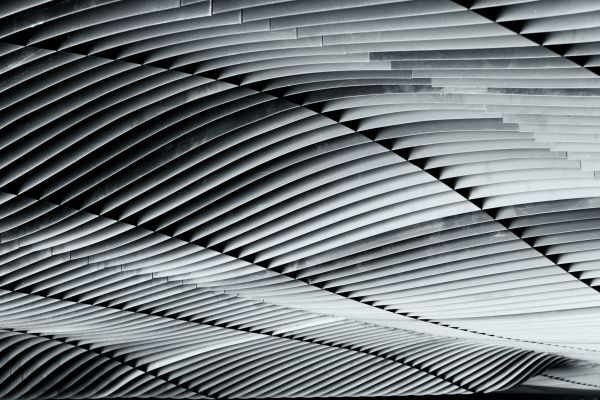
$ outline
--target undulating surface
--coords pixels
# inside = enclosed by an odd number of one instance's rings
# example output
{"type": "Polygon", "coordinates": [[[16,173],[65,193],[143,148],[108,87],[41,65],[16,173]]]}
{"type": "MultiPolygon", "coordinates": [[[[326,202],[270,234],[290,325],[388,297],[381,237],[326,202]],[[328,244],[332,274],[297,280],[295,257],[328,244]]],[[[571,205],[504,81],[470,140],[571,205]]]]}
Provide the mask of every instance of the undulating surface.
{"type": "Polygon", "coordinates": [[[212,0],[1,0],[0,17],[0,399],[101,398],[191,398],[210,399],[438,395],[498,392],[600,393],[600,47],[600,1],[592,0],[212,0]]]}

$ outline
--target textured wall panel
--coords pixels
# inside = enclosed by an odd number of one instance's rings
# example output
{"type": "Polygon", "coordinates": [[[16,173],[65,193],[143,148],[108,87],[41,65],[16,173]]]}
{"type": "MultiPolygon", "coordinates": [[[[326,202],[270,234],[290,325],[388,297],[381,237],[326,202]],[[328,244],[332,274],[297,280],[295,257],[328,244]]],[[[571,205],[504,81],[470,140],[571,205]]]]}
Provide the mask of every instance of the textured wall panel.
{"type": "Polygon", "coordinates": [[[600,3],[595,1],[515,0],[386,0],[348,1],[218,0],[206,1],[118,0],[3,1],[0,8],[0,399],[98,398],[233,398],[361,397],[470,394],[496,391],[592,394],[600,390],[600,87],[600,3]]]}

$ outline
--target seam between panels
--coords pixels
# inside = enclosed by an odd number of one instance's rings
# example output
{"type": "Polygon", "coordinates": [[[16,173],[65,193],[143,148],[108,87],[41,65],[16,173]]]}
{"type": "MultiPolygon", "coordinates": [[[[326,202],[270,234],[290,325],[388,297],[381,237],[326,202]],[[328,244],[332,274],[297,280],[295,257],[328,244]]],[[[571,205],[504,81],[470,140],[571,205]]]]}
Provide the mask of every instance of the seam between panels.
{"type": "MultiPolygon", "coordinates": [[[[113,219],[86,211],[48,202],[58,207],[64,208],[87,214],[92,215],[96,218],[103,218],[114,223],[129,226],[133,228],[163,235],[169,239],[166,240],[176,240],[186,244],[194,246],[202,250],[206,249],[227,257],[248,263],[250,265],[260,267],[261,269],[268,270],[266,267],[252,263],[237,257],[208,248],[204,247],[192,242],[162,233],[160,230],[154,231],[138,225],[134,225],[123,221],[113,219]]],[[[253,301],[253,300],[233,290],[216,290],[206,287],[206,288],[198,284],[194,284],[196,288],[216,293],[222,292],[232,294],[238,297],[253,301]]],[[[4,287],[0,287],[0,289],[37,296],[52,298],[62,300],[58,297],[44,296],[12,289],[9,284],[4,287]]],[[[360,320],[356,320],[341,316],[336,316],[344,319],[344,320],[362,324],[366,326],[370,326],[384,327],[376,324],[371,324],[360,320]]],[[[327,316],[330,314],[320,314],[308,311],[298,308],[294,308],[286,306],[280,306],[287,308],[301,311],[320,316],[327,316]]],[[[11,194],[16,197],[26,198],[38,201],[44,201],[46,200],[37,199],[22,195],[5,192],[11,194]]],[[[334,293],[302,281],[302,282],[311,287],[317,288],[332,294],[334,293]]],[[[273,270],[269,270],[277,275],[292,278],[287,275],[273,270]]],[[[184,281],[178,280],[169,280],[169,277],[167,276],[166,282],[175,282],[179,281],[182,286],[184,281]]],[[[399,331],[404,331],[399,328],[389,327],[385,326],[384,328],[399,331]]],[[[155,281],[161,279],[158,277],[154,277],[154,273],[151,273],[151,280],[155,281]]],[[[274,304],[261,298],[260,302],[270,304],[274,304]]],[[[358,302],[357,300],[351,299],[341,296],[353,302],[358,302]]],[[[88,265],[89,263],[89,256],[86,256],[88,265]]],[[[71,251],[69,251],[69,259],[71,259],[71,251]]],[[[392,315],[397,313],[390,312],[392,315]]],[[[130,312],[139,312],[133,310],[130,312]]],[[[122,269],[122,265],[119,267],[122,269]]]]}
{"type": "Polygon", "coordinates": [[[549,375],[551,374],[544,373],[540,373],[539,376],[541,376],[552,379],[556,380],[584,386],[591,387],[600,388],[600,385],[593,384],[582,382],[576,380],[565,378],[549,375]]]}
{"type": "MultiPolygon", "coordinates": [[[[198,322],[190,320],[158,315],[141,311],[126,310],[116,307],[97,305],[90,302],[84,301],[63,300],[55,297],[28,293],[23,291],[3,289],[14,293],[24,294],[28,296],[36,296],[61,302],[66,302],[119,311],[145,315],[173,321],[182,321],[196,326],[201,325],[205,325],[228,330],[258,335],[303,343],[307,343],[315,345],[321,345],[337,349],[349,351],[374,357],[408,367],[436,378],[470,392],[476,392],[476,390],[466,387],[444,376],[420,367],[414,363],[403,361],[390,357],[372,352],[359,349],[355,349],[350,346],[345,346],[324,342],[302,338],[286,337],[270,333],[254,332],[248,329],[242,329],[235,327],[228,327],[222,326],[208,322],[198,322]]],[[[6,329],[12,331],[44,337],[44,334],[15,329],[6,329]]],[[[166,379],[142,370],[134,366],[127,363],[122,363],[132,367],[161,379],[166,380],[166,379]]],[[[77,346],[87,351],[113,359],[107,355],[77,346]]],[[[66,339],[60,339],[52,338],[48,340],[57,340],[66,343],[66,339]]],[[[179,386],[187,390],[191,390],[183,386],[179,386]]],[[[515,350],[523,350],[511,348],[515,350]]]]}
{"type": "MultiPolygon", "coordinates": [[[[534,43],[538,46],[547,50],[556,55],[560,56],[561,58],[570,62],[577,66],[582,68],[592,73],[597,77],[600,76],[597,72],[585,66],[585,63],[581,64],[575,61],[569,57],[545,45],[541,42],[530,37],[526,34],[523,34],[511,27],[504,23],[498,21],[492,18],[485,14],[478,11],[479,10],[470,8],[473,6],[474,0],[448,0],[460,6],[465,8],[465,10],[484,18],[489,21],[496,25],[500,26],[508,30],[516,35],[526,39],[534,43]]],[[[501,8],[506,6],[496,6],[501,8]]],[[[483,11],[485,8],[482,8],[483,11]]]]}
{"type": "Polygon", "coordinates": [[[468,197],[454,189],[454,188],[444,182],[437,176],[430,171],[402,156],[373,139],[359,131],[357,133],[372,141],[372,142],[380,145],[390,152],[394,154],[404,161],[409,163],[417,168],[421,171],[426,173],[437,181],[456,193],[483,213],[496,223],[500,225],[505,231],[510,233],[521,242],[528,246],[529,248],[534,250],[542,257],[553,265],[574,278],[588,287],[600,292],[600,288],[593,287],[581,280],[543,253],[537,248],[523,239],[504,223],[496,219],[493,214],[483,209],[483,207],[472,201],[468,197]]]}

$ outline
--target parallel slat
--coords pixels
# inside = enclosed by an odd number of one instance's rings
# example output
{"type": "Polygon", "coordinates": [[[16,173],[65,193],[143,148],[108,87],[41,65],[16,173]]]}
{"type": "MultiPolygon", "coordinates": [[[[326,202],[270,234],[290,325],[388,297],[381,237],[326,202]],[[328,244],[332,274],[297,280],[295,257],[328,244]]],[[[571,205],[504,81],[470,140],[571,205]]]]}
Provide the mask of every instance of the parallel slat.
{"type": "Polygon", "coordinates": [[[599,357],[600,219],[600,95],[597,2],[546,0],[331,0],[96,1],[12,2],[0,5],[0,398],[256,398],[401,396],[522,390],[523,385],[593,389],[599,357]]]}

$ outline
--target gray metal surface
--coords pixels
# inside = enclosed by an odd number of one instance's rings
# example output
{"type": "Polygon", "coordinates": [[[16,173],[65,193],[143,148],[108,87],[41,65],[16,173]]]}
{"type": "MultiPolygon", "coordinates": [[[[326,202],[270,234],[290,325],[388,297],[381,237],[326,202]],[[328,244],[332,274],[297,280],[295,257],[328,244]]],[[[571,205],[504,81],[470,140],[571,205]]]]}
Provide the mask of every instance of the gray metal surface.
{"type": "Polygon", "coordinates": [[[3,0],[0,11],[0,399],[69,398],[267,398],[438,395],[497,392],[508,389],[513,393],[565,391],[586,395],[600,392],[600,17],[600,2],[591,0],[360,0],[223,0],[201,1],[159,0],[3,0]]]}

